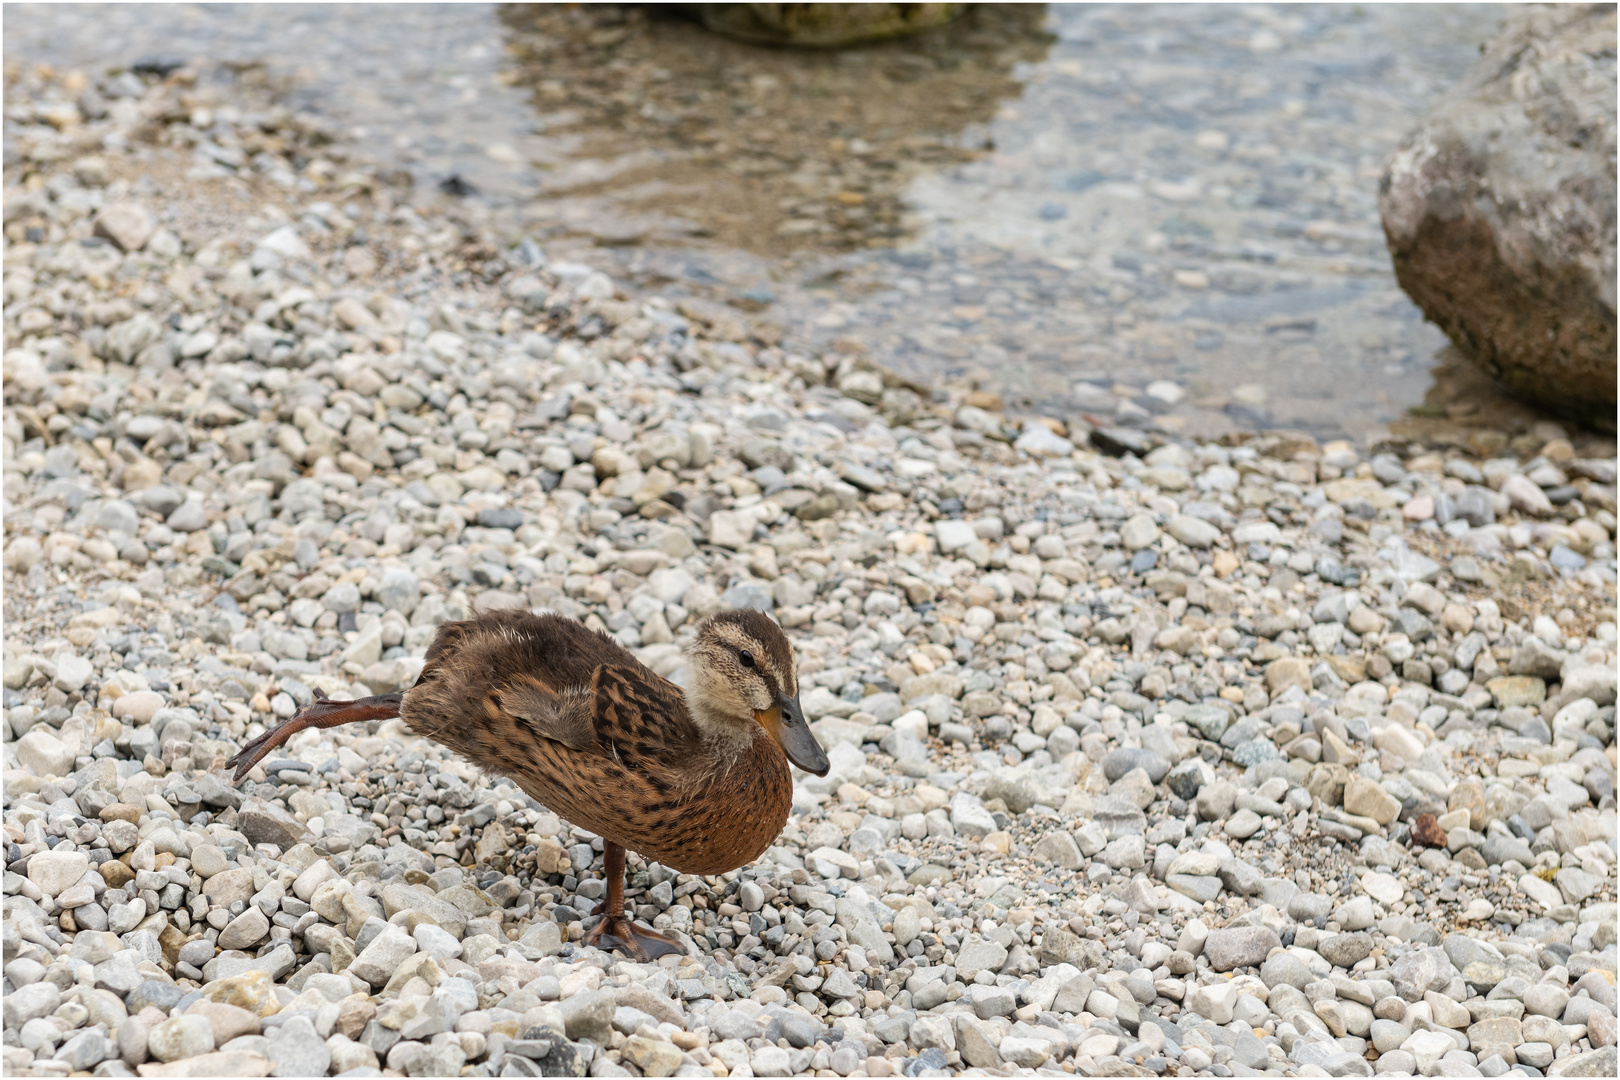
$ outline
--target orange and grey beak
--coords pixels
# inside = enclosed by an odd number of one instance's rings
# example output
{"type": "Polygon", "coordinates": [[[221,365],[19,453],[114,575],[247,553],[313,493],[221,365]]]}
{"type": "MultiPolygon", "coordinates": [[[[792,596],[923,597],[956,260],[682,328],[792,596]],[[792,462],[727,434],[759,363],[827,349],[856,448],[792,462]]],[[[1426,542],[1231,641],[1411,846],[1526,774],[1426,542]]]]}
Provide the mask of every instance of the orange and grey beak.
{"type": "Polygon", "coordinates": [[[780,745],[790,762],[801,769],[817,776],[826,776],[831,765],[828,758],[810,730],[797,697],[782,694],[774,706],[756,714],[756,718],[780,745]]]}

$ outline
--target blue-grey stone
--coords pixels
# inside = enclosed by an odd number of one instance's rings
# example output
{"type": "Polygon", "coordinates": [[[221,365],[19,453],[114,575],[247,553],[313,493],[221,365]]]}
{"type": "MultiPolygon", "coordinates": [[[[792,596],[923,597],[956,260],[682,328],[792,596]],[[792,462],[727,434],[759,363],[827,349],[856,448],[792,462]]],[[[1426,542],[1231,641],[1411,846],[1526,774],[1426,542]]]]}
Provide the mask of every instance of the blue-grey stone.
{"type": "Polygon", "coordinates": [[[146,1006],[153,1006],[166,1013],[176,1005],[185,992],[173,983],[167,983],[156,980],[147,980],[138,985],[125,996],[125,1003],[131,1014],[137,1013],[146,1006]]]}
{"type": "Polygon", "coordinates": [[[1233,719],[1231,711],[1220,706],[1203,704],[1192,706],[1186,713],[1186,722],[1198,729],[1204,738],[1212,741],[1219,740],[1233,719]]]}
{"type": "Polygon", "coordinates": [[[1586,564],[1586,559],[1563,544],[1555,544],[1549,554],[1549,560],[1555,567],[1572,571],[1584,568],[1586,564]]]}
{"type": "Polygon", "coordinates": [[[478,512],[477,519],[478,525],[485,528],[498,528],[515,529],[523,525],[524,519],[521,511],[511,508],[486,507],[478,512]]]}
{"type": "Polygon", "coordinates": [[[131,498],[142,507],[166,518],[184,503],[184,494],[178,489],[169,485],[160,484],[145,488],[135,493],[131,498]]]}
{"type": "Polygon", "coordinates": [[[1475,528],[1483,527],[1495,523],[1494,503],[1487,489],[1476,487],[1468,487],[1455,500],[1455,516],[1466,521],[1475,528]]]}
{"type": "Polygon", "coordinates": [[[1234,764],[1246,767],[1277,759],[1279,755],[1277,747],[1267,738],[1259,737],[1240,744],[1232,750],[1234,764]]]}
{"type": "Polygon", "coordinates": [[[387,609],[409,614],[416,606],[420,598],[420,585],[416,574],[409,569],[401,568],[392,568],[384,571],[375,595],[376,599],[387,609]]]}
{"type": "Polygon", "coordinates": [[[721,596],[722,603],[732,608],[747,609],[769,612],[774,609],[774,600],[770,589],[763,584],[745,583],[729,587],[721,596]]]}
{"type": "Polygon", "coordinates": [[[1209,783],[1213,778],[1213,774],[1208,765],[1199,758],[1194,757],[1182,762],[1167,774],[1167,784],[1174,795],[1184,801],[1192,801],[1204,784],[1209,783]]]}
{"type": "Polygon", "coordinates": [[[1220,738],[1221,745],[1229,749],[1234,749],[1239,745],[1258,736],[1271,726],[1267,721],[1254,716],[1246,716],[1227,728],[1220,738]]]}
{"type": "Polygon", "coordinates": [[[166,523],[173,531],[187,533],[196,532],[207,528],[209,522],[206,508],[200,499],[188,499],[167,516],[166,523]]]}

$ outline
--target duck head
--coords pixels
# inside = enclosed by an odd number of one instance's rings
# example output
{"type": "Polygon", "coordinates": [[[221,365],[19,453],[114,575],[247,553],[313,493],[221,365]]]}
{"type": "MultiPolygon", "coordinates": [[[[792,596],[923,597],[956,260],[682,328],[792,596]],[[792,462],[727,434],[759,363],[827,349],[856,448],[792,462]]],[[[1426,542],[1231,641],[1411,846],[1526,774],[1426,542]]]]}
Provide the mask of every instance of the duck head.
{"type": "Polygon", "coordinates": [[[760,611],[741,609],[712,616],[700,625],[688,653],[689,672],[687,697],[694,720],[708,733],[723,737],[752,731],[751,725],[761,725],[773,737],[791,763],[817,776],[826,776],[830,761],[811,732],[800,705],[793,648],[778,625],[760,611]]]}

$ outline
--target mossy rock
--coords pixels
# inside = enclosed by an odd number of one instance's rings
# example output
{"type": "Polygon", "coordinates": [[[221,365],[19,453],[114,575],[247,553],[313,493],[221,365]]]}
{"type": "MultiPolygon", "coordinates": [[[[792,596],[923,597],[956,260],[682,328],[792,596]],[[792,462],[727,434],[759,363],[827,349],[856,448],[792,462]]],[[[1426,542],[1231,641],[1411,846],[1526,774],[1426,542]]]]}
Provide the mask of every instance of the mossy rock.
{"type": "Polygon", "coordinates": [[[965,3],[859,4],[823,3],[714,3],[682,5],[702,24],[712,30],[744,41],[811,48],[834,48],[866,41],[902,36],[939,27],[953,20],[969,6],[965,3]]]}

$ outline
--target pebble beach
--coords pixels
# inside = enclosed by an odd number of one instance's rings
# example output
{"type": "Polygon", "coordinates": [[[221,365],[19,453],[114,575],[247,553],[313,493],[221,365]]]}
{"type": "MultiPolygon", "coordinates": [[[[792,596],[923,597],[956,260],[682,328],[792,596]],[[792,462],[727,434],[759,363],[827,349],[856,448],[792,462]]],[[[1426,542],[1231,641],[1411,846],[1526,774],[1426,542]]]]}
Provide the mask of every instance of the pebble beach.
{"type": "MultiPolygon", "coordinates": [[[[806,356],[745,310],[629,289],[596,266],[557,259],[468,200],[408,187],[260,85],[201,93],[194,68],[101,75],[8,68],[4,176],[4,1073],[12,1076],[287,1076],[1614,1075],[1616,1071],[1615,442],[1548,422],[1430,442],[1325,443],[1283,430],[1199,442],[1153,426],[1092,427],[1082,384],[1065,419],[1016,415],[972,377],[924,385],[880,368],[853,337],[806,356]],[[408,689],[438,624],[502,606],[554,610],[612,634],[655,672],[678,681],[694,623],[727,606],[767,610],[794,641],[803,707],[833,764],[825,779],[796,773],[792,817],[765,857],[720,877],[683,876],[630,854],[628,897],[638,920],[691,942],[688,955],[644,965],[580,944],[603,885],[601,840],[394,721],[301,733],[235,785],[224,760],[307,702],[408,689]]],[[[1186,389],[1161,379],[1141,393],[1173,406],[1186,389]]]]}

